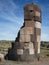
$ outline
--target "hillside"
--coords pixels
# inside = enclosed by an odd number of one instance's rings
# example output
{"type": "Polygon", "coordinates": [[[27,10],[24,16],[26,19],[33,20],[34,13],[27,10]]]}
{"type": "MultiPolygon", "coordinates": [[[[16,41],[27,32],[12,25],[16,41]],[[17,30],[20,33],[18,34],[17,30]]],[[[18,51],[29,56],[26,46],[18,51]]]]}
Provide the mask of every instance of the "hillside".
{"type": "Polygon", "coordinates": [[[0,43],[0,52],[4,54],[6,54],[8,50],[8,47],[9,49],[11,47],[11,43],[12,41],[1,40],[0,43]]]}

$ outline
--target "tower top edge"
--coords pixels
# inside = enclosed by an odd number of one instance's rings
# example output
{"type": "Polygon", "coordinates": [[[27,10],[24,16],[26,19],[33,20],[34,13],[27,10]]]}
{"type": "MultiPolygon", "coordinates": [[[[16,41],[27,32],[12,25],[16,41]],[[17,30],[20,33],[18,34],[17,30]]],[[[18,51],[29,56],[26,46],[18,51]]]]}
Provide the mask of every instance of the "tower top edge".
{"type": "Polygon", "coordinates": [[[40,6],[39,6],[35,3],[28,3],[30,4],[26,4],[24,7],[24,9],[27,8],[32,7],[36,10],[37,8],[41,13],[41,10],[40,6]]]}

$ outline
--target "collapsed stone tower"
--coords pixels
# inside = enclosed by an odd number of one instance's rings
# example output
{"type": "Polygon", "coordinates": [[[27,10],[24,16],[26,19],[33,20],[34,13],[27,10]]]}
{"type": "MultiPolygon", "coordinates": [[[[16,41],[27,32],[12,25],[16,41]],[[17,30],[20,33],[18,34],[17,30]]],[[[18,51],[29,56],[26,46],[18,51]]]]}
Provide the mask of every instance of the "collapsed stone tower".
{"type": "Polygon", "coordinates": [[[37,5],[33,4],[27,4],[24,8],[24,23],[20,30],[19,29],[18,35],[15,41],[16,42],[12,42],[12,48],[8,50],[8,55],[7,53],[8,59],[15,60],[23,60],[21,61],[25,60],[25,61],[29,60],[33,60],[35,58],[39,58],[40,50],[40,41],[41,27],[41,10],[37,5]]]}

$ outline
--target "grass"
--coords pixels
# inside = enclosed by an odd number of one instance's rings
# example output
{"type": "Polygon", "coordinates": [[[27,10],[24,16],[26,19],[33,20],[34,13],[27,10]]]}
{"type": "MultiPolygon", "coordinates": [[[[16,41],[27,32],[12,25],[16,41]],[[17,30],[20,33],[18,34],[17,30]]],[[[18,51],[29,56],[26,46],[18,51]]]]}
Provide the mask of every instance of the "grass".
{"type": "MultiPolygon", "coordinates": [[[[43,62],[43,60],[39,62],[35,62],[35,61],[30,63],[28,62],[23,62],[17,61],[19,62],[15,61],[9,61],[8,60],[0,62],[0,65],[49,65],[49,61],[47,61],[47,60],[43,62]]],[[[12,47],[11,46],[11,42],[13,41],[0,41],[0,51],[4,52],[3,53],[8,51],[8,48],[12,47]]],[[[41,45],[41,50],[40,57],[46,59],[44,58],[48,58],[49,56],[49,48],[47,48],[47,45],[49,45],[49,43],[47,44],[46,42],[43,48],[41,45]]]]}
{"type": "Polygon", "coordinates": [[[43,47],[41,47],[41,51],[40,56],[43,57],[49,57],[48,54],[49,56],[49,48],[43,47]]]}
{"type": "Polygon", "coordinates": [[[6,54],[8,50],[9,47],[10,49],[11,45],[11,41],[7,41],[3,40],[1,41],[0,42],[0,52],[4,54],[6,54]]]}
{"type": "MultiPolygon", "coordinates": [[[[12,47],[11,46],[11,42],[13,41],[9,41],[4,40],[0,41],[0,52],[2,52],[3,53],[8,51],[8,48],[12,47]]],[[[49,48],[47,48],[47,45],[49,45],[49,43],[45,43],[45,45],[43,41],[44,48],[41,44],[41,51],[40,56],[43,57],[49,57],[49,48]]]]}

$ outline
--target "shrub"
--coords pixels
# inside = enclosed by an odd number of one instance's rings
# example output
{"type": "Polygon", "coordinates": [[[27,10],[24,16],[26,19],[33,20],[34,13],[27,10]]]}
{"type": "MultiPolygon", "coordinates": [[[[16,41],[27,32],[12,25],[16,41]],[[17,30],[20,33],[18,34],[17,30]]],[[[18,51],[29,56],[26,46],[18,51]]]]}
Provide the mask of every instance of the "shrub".
{"type": "Polygon", "coordinates": [[[40,46],[45,47],[45,44],[43,43],[40,44],[42,45],[40,46]]]}
{"type": "Polygon", "coordinates": [[[49,45],[47,45],[47,48],[49,48],[49,45]]]}
{"type": "Polygon", "coordinates": [[[45,55],[49,57],[49,54],[45,55]]]}

